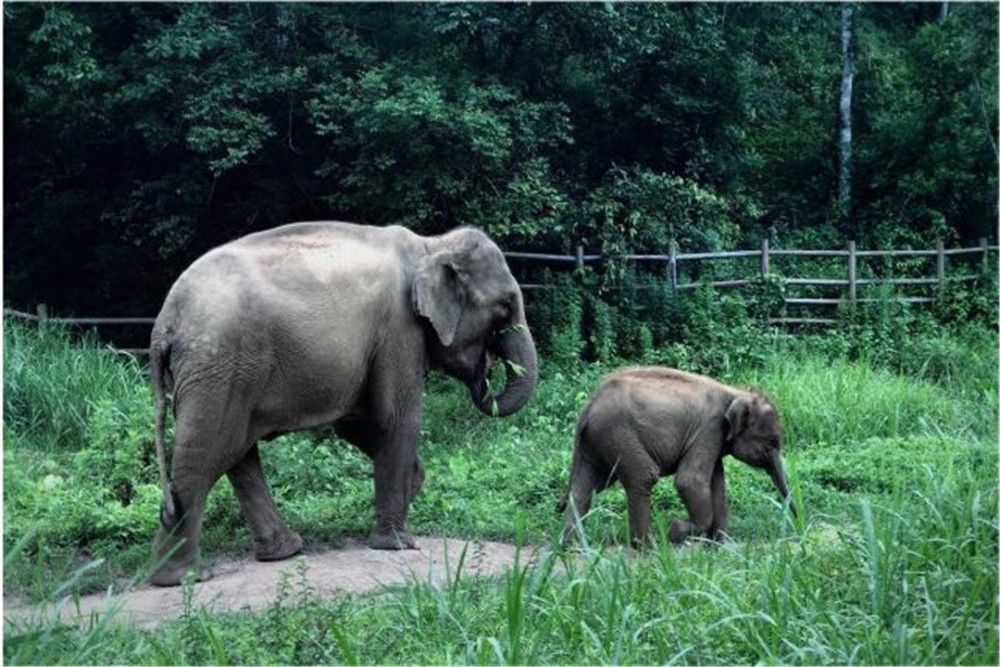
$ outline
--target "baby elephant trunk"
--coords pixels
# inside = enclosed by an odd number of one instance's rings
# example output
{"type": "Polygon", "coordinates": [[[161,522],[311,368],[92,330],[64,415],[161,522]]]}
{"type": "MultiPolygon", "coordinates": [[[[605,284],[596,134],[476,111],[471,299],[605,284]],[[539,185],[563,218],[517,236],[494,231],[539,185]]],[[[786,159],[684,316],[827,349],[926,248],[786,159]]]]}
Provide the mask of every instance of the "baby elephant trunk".
{"type": "Polygon", "coordinates": [[[790,497],[790,494],[781,459],[780,454],[775,454],[772,459],[768,471],[775,486],[779,491],[783,499],[788,501],[789,508],[793,516],[797,516],[797,512],[795,506],[790,497]]]}

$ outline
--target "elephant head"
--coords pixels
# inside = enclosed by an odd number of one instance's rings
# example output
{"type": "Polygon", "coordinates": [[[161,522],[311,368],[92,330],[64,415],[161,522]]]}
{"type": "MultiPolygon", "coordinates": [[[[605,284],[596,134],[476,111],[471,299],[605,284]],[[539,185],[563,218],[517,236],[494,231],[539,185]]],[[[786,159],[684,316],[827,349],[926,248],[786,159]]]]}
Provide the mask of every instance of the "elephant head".
{"type": "Polygon", "coordinates": [[[417,314],[428,321],[432,330],[429,347],[432,360],[446,372],[464,382],[469,387],[474,404],[488,416],[506,416],[520,410],[533,394],[537,379],[537,359],[534,343],[526,325],[522,294],[499,249],[481,230],[461,228],[428,241],[428,253],[418,264],[412,287],[413,306],[417,314]],[[507,381],[503,390],[497,395],[489,381],[491,368],[499,360],[507,365],[507,381]]]}
{"type": "MultiPolygon", "coordinates": [[[[788,499],[789,491],[783,468],[781,454],[783,432],[779,414],[773,402],[766,396],[757,392],[735,398],[726,411],[725,418],[727,426],[726,445],[732,455],[736,458],[751,466],[767,471],[783,499],[788,499]]],[[[795,507],[790,502],[790,509],[795,514],[795,507]]]]}

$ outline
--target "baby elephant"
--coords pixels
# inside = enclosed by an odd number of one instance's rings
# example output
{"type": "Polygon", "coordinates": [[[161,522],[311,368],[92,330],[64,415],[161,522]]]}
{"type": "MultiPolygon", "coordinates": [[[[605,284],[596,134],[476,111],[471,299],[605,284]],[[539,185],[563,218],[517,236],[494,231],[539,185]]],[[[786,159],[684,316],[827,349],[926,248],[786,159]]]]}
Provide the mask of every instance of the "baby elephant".
{"type": "Polygon", "coordinates": [[[775,403],[762,393],[730,387],[710,378],[668,368],[646,367],[620,370],[607,376],[590,398],[578,420],[574,453],[565,505],[564,545],[571,540],[578,519],[588,513],[593,495],[620,479],[626,491],[630,532],[633,544],[639,545],[649,538],[651,491],[660,477],[675,474],[675,485],[691,518],[672,521],[668,540],[678,544],[694,533],[716,539],[726,528],[728,511],[722,458],[729,454],[752,466],[767,470],[783,498],[789,497],[781,459],[782,427],[775,403]]]}

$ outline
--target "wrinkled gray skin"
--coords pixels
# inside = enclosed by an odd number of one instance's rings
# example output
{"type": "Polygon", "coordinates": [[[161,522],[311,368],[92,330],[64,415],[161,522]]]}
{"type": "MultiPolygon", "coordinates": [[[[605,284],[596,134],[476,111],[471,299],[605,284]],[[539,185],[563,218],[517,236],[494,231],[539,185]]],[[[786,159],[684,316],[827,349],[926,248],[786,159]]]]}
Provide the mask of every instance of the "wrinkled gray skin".
{"type": "Polygon", "coordinates": [[[426,369],[434,365],[468,385],[475,405],[487,415],[506,416],[526,405],[536,385],[536,352],[525,322],[521,292],[497,246],[479,230],[464,227],[437,237],[421,237],[401,227],[379,228],[332,222],[297,223],[250,235],[212,250],[192,264],[173,285],[153,328],[150,363],[157,409],[156,438],[164,496],[160,527],[154,545],[154,559],[168,558],[150,578],[157,585],[176,585],[196,564],[205,497],[221,475],[228,476],[252,533],[258,560],[289,558],[302,548],[302,538],[285,524],[270,494],[262,472],[257,443],[287,432],[329,425],[374,460],[375,522],[368,544],[377,549],[416,548],[405,524],[409,505],[425,476],[417,452],[426,369]],[[494,396],[486,383],[490,369],[496,359],[506,359],[523,368],[523,375],[509,372],[504,392],[494,396]],[[163,451],[166,392],[172,391],[176,431],[169,476],[163,451]]]}
{"type": "Polygon", "coordinates": [[[650,540],[650,493],[660,477],[674,475],[676,487],[690,518],[673,520],[668,536],[672,543],[682,543],[692,534],[717,539],[726,531],[728,510],[722,459],[728,454],[752,466],[766,470],[784,499],[789,495],[781,460],[782,429],[779,414],[771,399],[758,392],[741,390],[702,376],[667,368],[650,367],[621,370],[607,376],[591,397],[579,418],[565,509],[564,544],[569,543],[578,527],[578,518],[588,513],[593,495],[620,479],[626,491],[630,534],[634,546],[650,540]]]}

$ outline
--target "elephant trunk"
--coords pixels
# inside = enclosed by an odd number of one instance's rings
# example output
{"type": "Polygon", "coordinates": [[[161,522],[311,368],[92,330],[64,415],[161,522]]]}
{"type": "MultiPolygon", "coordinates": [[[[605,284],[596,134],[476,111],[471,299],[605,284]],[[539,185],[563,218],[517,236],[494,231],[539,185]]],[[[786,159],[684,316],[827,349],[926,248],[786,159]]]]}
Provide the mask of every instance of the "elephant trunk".
{"type": "Polygon", "coordinates": [[[769,467],[768,471],[775,486],[779,491],[783,499],[789,501],[789,508],[793,516],[797,516],[796,508],[790,497],[790,493],[784,473],[780,455],[776,454],[773,458],[769,467]]]}
{"type": "Polygon", "coordinates": [[[523,320],[498,334],[494,347],[497,360],[507,365],[507,374],[506,385],[502,393],[495,395],[487,384],[490,369],[486,367],[477,387],[473,387],[473,399],[478,408],[486,415],[500,417],[505,417],[521,409],[533,395],[537,381],[537,358],[535,346],[531,335],[523,320]]]}

